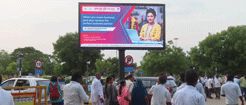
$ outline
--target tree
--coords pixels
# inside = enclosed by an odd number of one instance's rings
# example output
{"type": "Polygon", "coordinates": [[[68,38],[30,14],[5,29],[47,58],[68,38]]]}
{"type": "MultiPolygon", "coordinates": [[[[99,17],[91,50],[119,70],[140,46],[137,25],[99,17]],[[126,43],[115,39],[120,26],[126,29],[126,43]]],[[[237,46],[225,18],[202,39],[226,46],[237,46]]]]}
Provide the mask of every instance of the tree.
{"type": "MultiPolygon", "coordinates": [[[[119,73],[120,68],[119,67],[119,59],[115,57],[112,58],[110,57],[105,60],[102,60],[104,61],[97,59],[99,60],[97,60],[95,65],[96,65],[97,72],[103,72],[101,73],[105,72],[107,76],[108,75],[113,74],[118,75],[119,73]]],[[[130,66],[128,67],[131,67],[137,68],[137,63],[134,63],[130,66]]]]}
{"type": "Polygon", "coordinates": [[[6,69],[6,74],[11,75],[17,74],[18,73],[17,68],[17,63],[15,62],[11,62],[13,63],[10,63],[6,69]]]}
{"type": "Polygon", "coordinates": [[[41,69],[43,70],[43,73],[47,73],[46,72],[51,74],[54,68],[54,57],[50,55],[46,54],[44,54],[40,51],[35,49],[36,48],[30,47],[26,47],[24,48],[18,48],[14,50],[11,54],[11,57],[14,62],[16,62],[18,58],[22,58],[23,60],[23,66],[22,64],[23,69],[22,74],[27,75],[28,73],[32,73],[34,74],[35,72],[35,68],[36,70],[35,64],[36,60],[41,60],[43,63],[43,65],[41,69]]]}
{"type": "MultiPolygon", "coordinates": [[[[7,70],[6,69],[7,67],[12,61],[10,56],[5,50],[1,50],[0,53],[0,65],[1,71],[7,70]]],[[[0,72],[2,73],[4,72],[0,72]]]]}
{"type": "Polygon", "coordinates": [[[222,74],[226,74],[231,73],[236,74],[245,73],[246,64],[245,59],[246,61],[246,26],[238,26],[236,27],[230,27],[226,30],[219,33],[214,34],[210,34],[210,32],[207,38],[200,42],[198,46],[193,47],[189,53],[193,64],[199,67],[200,70],[205,72],[209,74],[213,74],[216,72],[215,70],[217,67],[218,73],[222,74]]]}
{"type": "Polygon", "coordinates": [[[144,73],[145,74],[143,75],[154,76],[154,73],[160,73],[164,71],[168,73],[179,74],[183,72],[189,68],[188,66],[188,62],[186,58],[186,55],[180,47],[178,47],[174,46],[172,41],[168,41],[168,45],[166,45],[166,49],[164,50],[151,50],[147,52],[146,53],[143,58],[143,61],[141,61],[141,69],[142,69],[144,73]]]}
{"type": "Polygon", "coordinates": [[[95,64],[96,68],[96,72],[100,72],[102,74],[106,73],[106,75],[107,75],[111,74],[114,70],[114,66],[116,65],[112,65],[112,63],[108,61],[102,61],[99,59],[97,59],[95,64]]]}
{"type": "Polygon", "coordinates": [[[70,75],[75,71],[80,71],[83,73],[85,73],[87,65],[86,61],[90,61],[90,66],[89,64],[90,71],[92,70],[96,70],[95,63],[97,58],[98,59],[102,59],[103,55],[102,55],[100,50],[93,50],[79,49],[78,39],[79,37],[77,32],[73,33],[67,33],[67,34],[63,36],[59,36],[59,39],[54,43],[53,44],[54,48],[54,52],[53,53],[56,59],[57,64],[62,63],[62,70],[59,71],[63,74],[70,75]]]}

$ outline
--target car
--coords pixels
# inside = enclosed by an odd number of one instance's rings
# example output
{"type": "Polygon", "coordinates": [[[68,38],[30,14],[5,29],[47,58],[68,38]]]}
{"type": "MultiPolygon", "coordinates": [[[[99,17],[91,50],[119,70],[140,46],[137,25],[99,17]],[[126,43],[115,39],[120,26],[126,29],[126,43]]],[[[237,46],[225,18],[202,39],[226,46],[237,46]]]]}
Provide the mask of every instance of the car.
{"type": "MultiPolygon", "coordinates": [[[[158,77],[135,77],[135,79],[139,79],[143,81],[142,82],[147,91],[151,90],[150,89],[153,85],[157,85],[157,81],[158,77]]],[[[173,80],[167,79],[169,80],[166,80],[165,86],[170,87],[172,87],[171,96],[173,96],[173,95],[176,91],[177,87],[176,82],[175,84],[174,80],[173,80]]],[[[149,102],[151,102],[151,98],[149,98],[149,102]]]]}
{"type": "Polygon", "coordinates": [[[21,78],[36,78],[33,76],[21,76],[21,78]]]}
{"type": "MultiPolygon", "coordinates": [[[[157,84],[157,81],[158,77],[135,77],[135,79],[139,79],[142,80],[143,84],[147,91],[149,91],[152,86],[157,84]]],[[[172,94],[173,95],[176,91],[177,86],[175,82],[172,80],[170,80],[168,79],[165,84],[167,87],[172,87],[173,91],[171,92],[172,94]]]]}
{"type": "Polygon", "coordinates": [[[149,91],[152,86],[157,84],[157,81],[158,77],[135,77],[135,79],[139,79],[143,81],[142,82],[147,91],[149,91]]]}
{"type": "MultiPolygon", "coordinates": [[[[50,80],[41,78],[12,78],[7,80],[6,80],[1,83],[1,87],[16,87],[31,86],[48,86],[48,85],[50,82],[50,80]]],[[[35,88],[29,88],[27,89],[22,89],[21,88],[20,93],[29,92],[35,92],[35,88]]],[[[41,103],[43,104],[45,100],[45,93],[43,89],[41,97],[41,103]]],[[[6,91],[10,91],[12,93],[19,93],[19,90],[13,89],[8,90],[6,91]]],[[[36,102],[38,102],[37,100],[36,102]]],[[[49,102],[49,99],[48,100],[49,102]]]]}

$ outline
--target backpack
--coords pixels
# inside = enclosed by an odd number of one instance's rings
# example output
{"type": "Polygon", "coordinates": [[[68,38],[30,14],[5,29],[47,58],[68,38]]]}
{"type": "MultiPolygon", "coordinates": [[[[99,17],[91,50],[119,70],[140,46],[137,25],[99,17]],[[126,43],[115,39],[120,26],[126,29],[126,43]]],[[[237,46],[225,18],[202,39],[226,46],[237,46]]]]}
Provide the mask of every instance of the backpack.
{"type": "Polygon", "coordinates": [[[58,82],[55,83],[57,84],[53,86],[50,81],[50,99],[52,100],[56,100],[60,98],[60,94],[57,87],[58,82]]]}

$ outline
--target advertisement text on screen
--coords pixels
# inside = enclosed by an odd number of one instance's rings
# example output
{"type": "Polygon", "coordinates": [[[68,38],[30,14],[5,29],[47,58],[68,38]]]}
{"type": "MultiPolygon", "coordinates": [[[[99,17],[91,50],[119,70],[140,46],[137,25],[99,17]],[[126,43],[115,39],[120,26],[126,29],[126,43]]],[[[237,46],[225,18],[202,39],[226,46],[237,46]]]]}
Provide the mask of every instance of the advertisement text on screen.
{"type": "Polygon", "coordinates": [[[82,9],[82,11],[87,12],[120,12],[120,7],[101,7],[87,6],[83,6],[82,9]]]}

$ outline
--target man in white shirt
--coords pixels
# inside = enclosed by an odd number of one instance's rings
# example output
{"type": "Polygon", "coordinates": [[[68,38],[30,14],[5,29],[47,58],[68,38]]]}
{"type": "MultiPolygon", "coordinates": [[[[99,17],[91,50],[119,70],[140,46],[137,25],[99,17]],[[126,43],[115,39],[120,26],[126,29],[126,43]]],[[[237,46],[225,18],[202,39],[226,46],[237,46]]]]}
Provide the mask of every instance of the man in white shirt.
{"type": "MultiPolygon", "coordinates": [[[[177,91],[181,90],[182,89],[186,86],[187,86],[187,83],[185,81],[185,74],[183,73],[180,74],[180,79],[182,83],[177,89],[177,91]]],[[[206,97],[204,91],[203,85],[201,83],[197,82],[196,86],[195,86],[197,91],[203,95],[205,99],[206,97]]]]}
{"type": "Polygon", "coordinates": [[[172,73],[170,73],[170,75],[166,78],[168,79],[172,79],[170,80],[176,81],[172,73]]]}
{"type": "Polygon", "coordinates": [[[82,81],[82,76],[81,72],[74,72],[71,79],[70,83],[64,86],[63,90],[64,92],[64,101],[65,105],[82,105],[84,100],[85,103],[89,101],[89,97],[84,90],[81,84],[80,84],[82,81]]]}
{"type": "Polygon", "coordinates": [[[204,98],[206,102],[206,97],[203,86],[202,84],[198,82],[195,87],[197,88],[195,89],[199,91],[198,92],[202,94],[204,97],[204,98]]]}
{"type": "Polygon", "coordinates": [[[208,95],[208,98],[213,99],[212,95],[211,97],[213,86],[212,88],[213,79],[212,81],[212,76],[209,76],[209,79],[207,81],[208,95]]]}
{"type": "Polygon", "coordinates": [[[101,82],[100,78],[101,80],[101,74],[100,73],[96,73],[95,77],[97,77],[93,80],[91,88],[91,100],[93,105],[103,105],[104,101],[103,88],[101,82]]]}
{"type": "Polygon", "coordinates": [[[226,98],[226,104],[229,105],[238,105],[238,99],[239,97],[242,103],[241,105],[244,105],[244,101],[241,93],[239,85],[237,85],[237,84],[233,82],[233,79],[234,75],[230,74],[228,74],[227,79],[227,83],[223,85],[222,84],[221,91],[221,96],[227,97],[226,98]]]}
{"type": "Polygon", "coordinates": [[[181,73],[180,76],[180,80],[182,83],[177,89],[176,91],[178,91],[184,88],[187,84],[185,81],[185,73],[181,73]]]}
{"type": "MultiPolygon", "coordinates": [[[[3,89],[2,89],[1,85],[0,87],[0,105],[15,105],[13,99],[13,98],[10,92],[6,91],[3,89]]],[[[0,74],[0,85],[2,83],[2,77],[0,74]]]]}
{"type": "Polygon", "coordinates": [[[216,98],[214,99],[220,99],[220,90],[221,92],[220,88],[221,90],[222,79],[218,77],[220,76],[216,75],[216,78],[214,80],[214,84],[215,86],[214,85],[215,89],[216,98]]]}
{"type": "Polygon", "coordinates": [[[126,77],[128,77],[128,80],[126,80],[126,87],[128,88],[129,92],[129,98],[131,101],[131,95],[134,84],[133,83],[135,79],[133,75],[131,74],[130,74],[126,77]]]}
{"type": "Polygon", "coordinates": [[[207,82],[209,78],[209,77],[208,75],[204,81],[204,84],[206,97],[209,97],[208,92],[209,94],[208,89],[208,83],[207,82]]]}
{"type": "Polygon", "coordinates": [[[237,75],[235,75],[234,80],[233,79],[234,83],[235,83],[239,85],[239,80],[237,75]]]}
{"type": "Polygon", "coordinates": [[[166,77],[164,76],[160,76],[157,81],[158,85],[153,85],[149,91],[148,94],[152,96],[151,101],[151,105],[171,105],[171,96],[169,92],[166,88],[164,84],[165,84],[166,80],[166,77]]]}
{"type": "Polygon", "coordinates": [[[206,105],[205,99],[203,95],[197,91],[195,87],[197,83],[198,77],[198,75],[195,70],[189,70],[191,71],[187,71],[185,75],[185,80],[187,84],[188,85],[184,88],[176,92],[173,97],[171,101],[172,103],[172,105],[206,105]]]}

